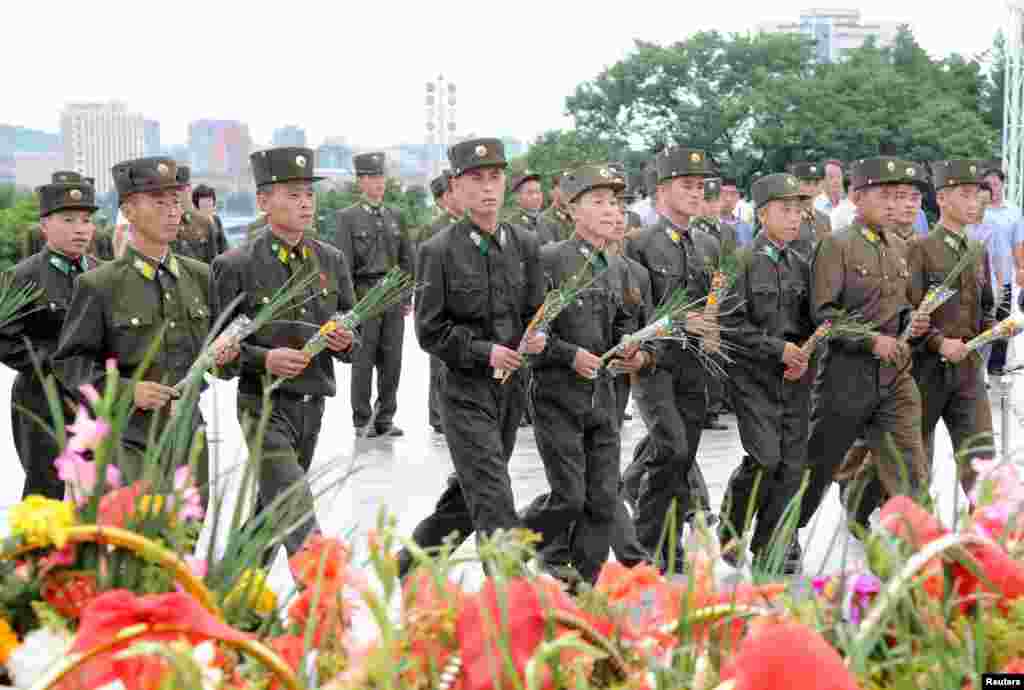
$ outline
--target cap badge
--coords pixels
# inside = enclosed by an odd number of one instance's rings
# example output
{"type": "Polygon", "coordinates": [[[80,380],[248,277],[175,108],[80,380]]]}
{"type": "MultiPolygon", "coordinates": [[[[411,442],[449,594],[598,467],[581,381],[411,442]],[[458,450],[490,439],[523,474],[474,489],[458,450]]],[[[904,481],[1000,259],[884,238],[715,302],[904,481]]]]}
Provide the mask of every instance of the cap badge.
{"type": "Polygon", "coordinates": [[[973,175],[977,173],[977,169],[976,165],[970,165],[969,170],[970,174],[973,175]]]}
{"type": "Polygon", "coordinates": [[[787,177],[786,180],[786,184],[790,187],[795,187],[796,185],[795,179],[792,177],[787,177]]]}
{"type": "Polygon", "coordinates": [[[811,165],[809,170],[811,174],[816,174],[817,170],[817,168],[815,165],[811,165]]]}
{"type": "Polygon", "coordinates": [[[158,174],[162,177],[168,177],[170,174],[170,170],[169,166],[164,163],[159,163],[157,166],[157,170],[158,174]]]}
{"type": "Polygon", "coordinates": [[[599,170],[599,175],[604,178],[606,178],[610,177],[609,170],[603,168],[599,170]]]}
{"type": "Polygon", "coordinates": [[[487,147],[483,145],[476,145],[474,152],[478,158],[482,158],[486,156],[488,152],[487,147]]]}
{"type": "Polygon", "coordinates": [[[69,198],[73,201],[80,201],[82,197],[82,192],[77,189],[73,189],[68,194],[69,198]]]}
{"type": "Polygon", "coordinates": [[[887,170],[890,172],[894,172],[896,167],[895,163],[891,161],[889,161],[887,165],[887,170]]]}
{"type": "Polygon", "coordinates": [[[909,176],[913,176],[917,173],[916,172],[915,168],[909,166],[906,170],[906,174],[909,176]]]}
{"type": "Polygon", "coordinates": [[[702,159],[701,153],[694,152],[690,154],[690,158],[691,162],[696,163],[700,162],[702,159]]]}
{"type": "Polygon", "coordinates": [[[307,164],[307,160],[305,156],[301,155],[297,155],[295,159],[296,165],[301,168],[305,168],[307,164]]]}

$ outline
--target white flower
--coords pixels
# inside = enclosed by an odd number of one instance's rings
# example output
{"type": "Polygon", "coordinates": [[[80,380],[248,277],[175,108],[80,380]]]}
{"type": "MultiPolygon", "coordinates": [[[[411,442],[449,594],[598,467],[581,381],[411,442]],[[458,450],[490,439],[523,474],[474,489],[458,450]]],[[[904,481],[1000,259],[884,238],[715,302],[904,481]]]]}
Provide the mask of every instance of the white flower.
{"type": "Polygon", "coordinates": [[[32,688],[43,675],[63,660],[72,641],[69,635],[44,628],[40,628],[30,632],[19,647],[13,651],[7,662],[7,670],[16,688],[32,688]]]}

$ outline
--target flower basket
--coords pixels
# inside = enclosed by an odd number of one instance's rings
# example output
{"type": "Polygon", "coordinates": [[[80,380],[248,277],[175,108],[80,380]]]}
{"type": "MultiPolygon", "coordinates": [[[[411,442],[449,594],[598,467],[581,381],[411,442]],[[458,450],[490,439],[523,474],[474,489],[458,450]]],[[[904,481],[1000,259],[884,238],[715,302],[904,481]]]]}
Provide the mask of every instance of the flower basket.
{"type": "MultiPolygon", "coordinates": [[[[66,660],[37,681],[31,690],[49,690],[56,687],[59,682],[83,663],[120,645],[148,634],[178,633],[185,635],[191,631],[187,628],[177,626],[139,625],[124,630],[114,638],[96,646],[84,653],[69,655],[66,660]]],[[[256,659],[272,672],[278,681],[280,681],[286,690],[303,690],[302,686],[294,674],[278,655],[264,645],[254,640],[234,640],[218,639],[220,643],[225,644],[256,659]]]]}

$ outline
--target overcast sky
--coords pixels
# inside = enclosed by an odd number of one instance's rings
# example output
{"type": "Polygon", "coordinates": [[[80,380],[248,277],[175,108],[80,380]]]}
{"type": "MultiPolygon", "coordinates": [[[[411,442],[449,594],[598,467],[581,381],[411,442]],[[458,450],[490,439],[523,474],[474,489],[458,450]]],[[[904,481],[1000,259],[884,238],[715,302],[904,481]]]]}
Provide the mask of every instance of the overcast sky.
{"type": "MultiPolygon", "coordinates": [[[[58,131],[60,109],[65,102],[117,100],[161,123],[163,143],[185,143],[188,121],[203,118],[239,119],[247,122],[256,143],[269,143],[274,127],[294,123],[306,128],[309,142],[317,146],[325,136],[346,136],[350,143],[367,146],[424,140],[424,83],[441,73],[458,85],[458,131],[529,138],[547,129],[572,125],[563,115],[565,98],[579,84],[625,56],[636,39],[668,43],[700,30],[747,31],[766,18],[796,20],[802,7],[824,4],[810,0],[643,2],[600,3],[556,0],[491,3],[456,0],[417,3],[391,0],[173,0],[167,3],[116,0],[74,1],[4,0],[0,57],[3,93],[0,122],[58,131]]],[[[946,5],[930,0],[851,0],[824,5],[861,8],[864,19],[909,22],[921,45],[935,57],[957,52],[969,55],[988,49],[996,32],[1009,22],[1004,0],[980,0],[946,5]]]]}

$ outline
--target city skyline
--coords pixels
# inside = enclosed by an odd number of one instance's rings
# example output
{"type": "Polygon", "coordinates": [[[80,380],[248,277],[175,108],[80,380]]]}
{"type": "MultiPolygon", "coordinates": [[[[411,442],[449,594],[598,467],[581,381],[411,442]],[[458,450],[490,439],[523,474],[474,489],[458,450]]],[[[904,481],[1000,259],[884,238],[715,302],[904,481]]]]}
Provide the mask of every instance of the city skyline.
{"type": "MultiPolygon", "coordinates": [[[[67,79],[67,62],[57,54],[33,49],[31,32],[17,32],[0,49],[0,60],[11,66],[17,57],[33,54],[32,69],[8,71],[9,98],[0,116],[5,122],[50,132],[58,130],[58,113],[64,102],[121,100],[160,123],[162,142],[186,142],[188,123],[199,113],[212,119],[247,121],[254,143],[272,142],[274,129],[296,122],[306,130],[307,142],[316,146],[329,136],[340,136],[369,148],[423,141],[423,84],[440,73],[459,84],[459,131],[510,136],[529,141],[546,130],[572,126],[563,113],[565,101],[577,84],[594,77],[628,53],[635,39],[669,44],[699,30],[748,31],[765,21],[794,22],[811,3],[779,0],[758,7],[757,13],[741,12],[724,2],[713,6],[635,3],[609,21],[579,25],[579,31],[566,31],[595,10],[593,4],[523,2],[498,24],[481,15],[478,5],[456,0],[441,12],[427,6],[404,7],[400,18],[379,8],[317,4],[303,11],[275,14],[273,21],[236,3],[202,3],[184,0],[161,23],[160,32],[178,36],[201,25],[215,37],[200,51],[176,51],[167,66],[132,57],[153,51],[153,33],[136,25],[136,14],[108,15],[69,3],[60,23],[49,21],[42,7],[18,3],[8,18],[16,25],[44,25],[53,44],[76,45],[84,34],[101,37],[89,46],[89,68],[81,79],[67,79]],[[298,42],[302,59],[267,60],[253,52],[252,36],[272,32],[271,46],[298,42]],[[161,69],[186,78],[187,87],[167,89],[161,69]],[[367,27],[366,31],[345,31],[339,44],[337,28],[367,27]]],[[[981,3],[955,15],[936,12],[934,3],[916,0],[899,3],[868,0],[835,4],[858,9],[865,22],[909,22],[920,44],[934,56],[957,52],[970,56],[990,48],[994,34],[1008,22],[1003,3],[981,3]]]]}

